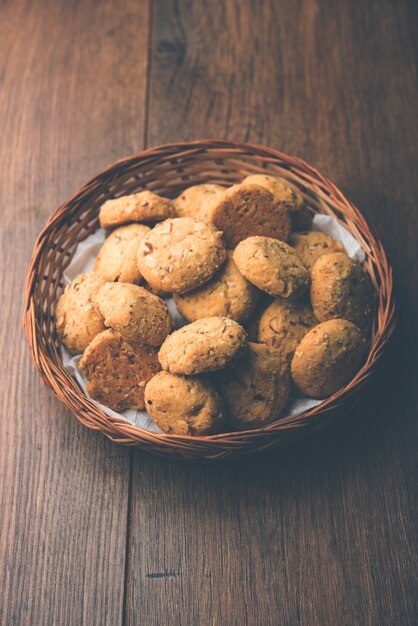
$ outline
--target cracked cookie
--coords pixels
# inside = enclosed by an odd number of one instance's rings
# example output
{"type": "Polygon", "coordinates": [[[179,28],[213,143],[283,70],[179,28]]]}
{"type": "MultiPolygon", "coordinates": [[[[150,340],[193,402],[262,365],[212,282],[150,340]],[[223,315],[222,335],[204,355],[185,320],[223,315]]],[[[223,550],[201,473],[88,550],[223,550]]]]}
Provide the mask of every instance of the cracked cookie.
{"type": "Polygon", "coordinates": [[[222,231],[228,248],[233,248],[241,241],[251,235],[269,235],[287,242],[290,232],[290,220],[288,212],[274,197],[268,190],[259,185],[241,183],[226,189],[217,199],[208,213],[208,218],[218,229],[222,231]]]}
{"type": "Polygon", "coordinates": [[[162,299],[146,290],[145,288],[127,283],[112,283],[108,282],[100,290],[97,297],[98,306],[104,318],[105,325],[118,331],[128,342],[142,343],[154,346],[160,346],[172,328],[172,320],[166,304],[162,299]]]}
{"type": "Polygon", "coordinates": [[[192,436],[198,436],[212,434],[220,431],[224,418],[221,400],[214,388],[204,377],[195,376],[191,378],[171,374],[167,372],[160,372],[149,381],[145,389],[145,407],[151,418],[163,432],[172,434],[192,436]]]}
{"type": "Polygon", "coordinates": [[[111,282],[117,281],[136,284],[140,282],[141,276],[137,262],[137,255],[140,242],[149,231],[150,228],[142,224],[131,224],[126,226],[120,227],[113,231],[106,240],[99,252],[94,266],[93,271],[98,272],[106,281],[111,282]]]}
{"type": "Polygon", "coordinates": [[[220,267],[226,259],[226,251],[222,239],[222,234],[212,225],[201,220],[188,217],[170,219],[154,227],[141,242],[138,252],[138,263],[140,271],[152,288],[158,291],[174,293],[182,293],[190,291],[200,286],[208,281],[220,267]]]}
{"type": "Polygon", "coordinates": [[[325,233],[318,231],[309,231],[311,232],[292,233],[289,240],[289,244],[295,249],[305,264],[310,272],[317,259],[323,255],[334,252],[345,252],[343,245],[325,233]]]}
{"type": "Polygon", "coordinates": [[[55,322],[57,333],[61,341],[72,354],[82,353],[86,347],[97,334],[105,329],[104,321],[96,301],[99,290],[104,285],[105,281],[99,274],[92,273],[78,275],[64,290],[58,300],[55,312],[55,322]]]}
{"type": "Polygon", "coordinates": [[[159,360],[164,370],[177,374],[192,375],[221,369],[229,363],[239,357],[245,352],[247,341],[245,330],[237,322],[225,317],[205,317],[185,326],[169,335],[161,347],[159,353],[159,360]]]}
{"type": "Polygon", "coordinates": [[[266,308],[261,316],[258,327],[258,340],[276,351],[287,362],[291,359],[297,346],[305,335],[317,322],[311,307],[308,303],[281,299],[277,299],[266,308]]]}
{"type": "Polygon", "coordinates": [[[220,185],[211,183],[195,185],[184,190],[177,198],[174,203],[178,217],[184,217],[188,216],[202,219],[208,221],[208,212],[216,199],[221,192],[225,191],[225,188],[220,185]]]}
{"type": "Polygon", "coordinates": [[[362,330],[367,330],[371,324],[373,311],[374,297],[373,289],[369,275],[363,268],[344,253],[337,252],[322,256],[317,260],[312,269],[311,300],[314,314],[319,321],[323,321],[335,318],[343,318],[355,324],[362,330]]]}
{"type": "Polygon", "coordinates": [[[225,316],[239,322],[246,320],[250,317],[254,310],[258,300],[259,290],[242,276],[232,258],[232,254],[230,251],[226,261],[209,282],[198,288],[185,294],[174,294],[174,301],[181,315],[190,322],[209,316],[225,316]]]}
{"type": "Polygon", "coordinates": [[[145,190],[140,192],[117,198],[108,200],[100,207],[99,216],[100,224],[102,228],[111,228],[133,222],[156,223],[172,217],[176,214],[174,205],[171,200],[160,196],[148,190],[145,190]]]}
{"type": "Polygon", "coordinates": [[[239,270],[246,278],[260,289],[275,297],[292,298],[299,297],[307,290],[310,281],[308,272],[302,260],[292,247],[281,241],[270,237],[252,236],[239,243],[232,256],[239,270]]]}
{"type": "Polygon", "coordinates": [[[288,367],[279,360],[275,352],[265,345],[249,342],[248,347],[247,357],[215,375],[218,389],[225,405],[226,421],[228,427],[232,430],[244,430],[258,428],[270,423],[278,418],[287,401],[289,392],[290,382],[288,367]]]}
{"type": "Polygon", "coordinates": [[[291,223],[291,227],[292,231],[299,230],[306,230],[311,227],[312,217],[305,203],[302,195],[299,190],[285,179],[265,174],[254,174],[246,177],[242,182],[243,183],[260,185],[272,193],[278,203],[288,211],[291,223]]]}
{"type": "Polygon", "coordinates": [[[87,347],[80,362],[80,368],[84,373],[88,381],[87,390],[92,398],[116,411],[129,408],[144,409],[144,393],[146,383],[161,369],[158,361],[157,350],[152,347],[139,344],[132,346],[116,331],[109,329],[98,334],[87,347]]]}

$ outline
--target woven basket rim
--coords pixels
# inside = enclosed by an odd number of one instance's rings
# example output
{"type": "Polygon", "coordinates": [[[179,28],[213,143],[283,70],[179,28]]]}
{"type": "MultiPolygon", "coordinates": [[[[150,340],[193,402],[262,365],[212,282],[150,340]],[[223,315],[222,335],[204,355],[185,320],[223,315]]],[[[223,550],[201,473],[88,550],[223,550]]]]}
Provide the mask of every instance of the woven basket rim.
{"type": "MultiPolygon", "coordinates": [[[[192,141],[176,142],[155,146],[118,160],[86,181],[64,202],[52,213],[36,240],[33,253],[26,276],[26,289],[22,325],[36,368],[44,381],[58,394],[51,378],[60,374],[69,387],[65,391],[71,396],[82,396],[84,405],[109,425],[115,436],[99,426],[87,423],[75,412],[76,417],[89,427],[101,430],[112,440],[138,446],[143,438],[155,445],[165,444],[190,447],[226,444],[231,451],[236,445],[239,449],[249,441],[255,442],[289,428],[304,428],[295,418],[307,420],[314,415],[325,413],[350,391],[360,389],[381,357],[385,345],[392,334],[395,326],[395,309],[392,270],[382,243],[361,213],[329,179],[324,176],[315,168],[299,158],[260,144],[214,139],[201,139],[192,141]],[[165,160],[188,156],[216,149],[232,151],[236,150],[238,157],[245,154],[269,161],[277,160],[292,172],[303,172],[306,179],[313,181],[312,185],[325,192],[330,199],[350,210],[358,225],[367,233],[368,243],[373,245],[379,256],[379,273],[382,283],[379,292],[378,328],[370,344],[368,357],[365,363],[349,383],[316,406],[297,415],[282,418],[268,425],[252,430],[236,431],[204,436],[192,436],[158,433],[135,426],[121,419],[108,416],[92,401],[87,398],[74,379],[71,384],[69,373],[63,368],[62,362],[55,364],[44,350],[38,351],[38,331],[33,291],[37,283],[36,266],[45,251],[44,243],[48,238],[50,230],[73,202],[82,197],[120,168],[125,169],[138,162],[145,163],[156,159],[165,160]],[[382,296],[382,284],[386,289],[382,296]]],[[[68,396],[59,397],[75,413],[68,396]]]]}

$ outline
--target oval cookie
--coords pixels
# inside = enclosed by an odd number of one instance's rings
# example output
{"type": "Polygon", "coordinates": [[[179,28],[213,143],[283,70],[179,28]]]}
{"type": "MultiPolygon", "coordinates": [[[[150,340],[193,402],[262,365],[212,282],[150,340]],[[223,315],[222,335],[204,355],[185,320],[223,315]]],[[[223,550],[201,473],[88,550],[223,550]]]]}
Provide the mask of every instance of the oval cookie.
{"type": "Polygon", "coordinates": [[[171,200],[160,196],[148,190],[145,190],[140,192],[106,201],[100,208],[99,215],[100,224],[102,228],[111,228],[133,222],[138,222],[153,223],[162,221],[175,215],[175,207],[171,200]]]}
{"type": "Polygon", "coordinates": [[[99,273],[106,281],[111,282],[117,281],[138,284],[141,279],[141,274],[138,268],[137,259],[138,248],[141,241],[150,229],[146,226],[142,224],[131,224],[116,229],[109,235],[99,252],[94,267],[94,271],[99,273]]]}
{"type": "Polygon", "coordinates": [[[325,254],[336,252],[345,252],[343,245],[325,233],[318,231],[309,231],[311,232],[292,233],[289,240],[290,245],[295,248],[295,249],[305,264],[310,272],[317,259],[325,254]]]}
{"type": "Polygon", "coordinates": [[[206,184],[195,185],[184,190],[174,202],[178,217],[184,217],[188,216],[202,219],[207,221],[209,212],[214,202],[219,195],[225,188],[217,184],[206,183],[206,184]]]}

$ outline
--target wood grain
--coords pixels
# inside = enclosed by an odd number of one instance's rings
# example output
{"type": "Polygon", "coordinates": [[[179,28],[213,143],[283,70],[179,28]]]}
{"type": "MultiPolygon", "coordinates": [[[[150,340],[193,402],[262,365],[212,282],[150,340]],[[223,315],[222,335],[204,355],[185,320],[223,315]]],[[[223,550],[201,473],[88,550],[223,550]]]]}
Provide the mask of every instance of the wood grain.
{"type": "Polygon", "coordinates": [[[418,290],[416,281],[418,220],[416,162],[418,157],[416,4],[404,0],[339,0],[220,0],[214,4],[185,0],[100,1],[5,0],[0,6],[0,169],[3,173],[0,198],[2,322],[0,326],[1,383],[0,460],[0,624],[107,624],[156,625],[345,626],[410,626],[418,621],[416,595],[416,463],[418,390],[416,385],[418,290]],[[207,136],[259,141],[305,158],[338,184],[374,224],[394,262],[400,317],[399,330],[381,375],[363,402],[345,419],[321,435],[273,455],[214,466],[170,462],[108,443],[101,435],[84,430],[40,385],[31,365],[20,328],[23,277],[35,237],[53,209],[85,180],[109,163],[146,145],[207,136]]]}
{"type": "MultiPolygon", "coordinates": [[[[392,358],[397,365],[385,371],[379,385],[346,421],[314,440],[269,457],[213,467],[172,463],[134,453],[128,569],[127,623],[134,624],[320,625],[412,624],[418,618],[413,589],[417,564],[414,554],[414,449],[417,431],[415,419],[418,398],[413,379],[415,373],[410,329],[399,333],[392,358]]],[[[408,277],[408,266],[417,256],[416,178],[412,174],[418,136],[416,115],[415,46],[412,34],[413,12],[405,2],[259,2],[232,1],[209,4],[161,1],[154,3],[148,133],[149,145],[206,136],[265,142],[314,163],[351,196],[374,223],[395,261],[402,318],[412,323],[417,313],[417,288],[408,277]]]]}
{"type": "Polygon", "coordinates": [[[1,198],[1,266],[2,322],[0,326],[0,343],[2,363],[0,442],[0,509],[3,517],[0,526],[0,623],[42,625],[108,624],[113,626],[122,622],[123,609],[130,452],[81,427],[43,387],[34,372],[20,327],[24,276],[34,240],[50,213],[86,179],[121,155],[141,148],[144,135],[148,20],[147,3],[125,2],[123,11],[112,2],[17,1],[0,4],[0,98],[1,140],[0,144],[1,198]],[[125,58],[136,58],[134,65],[126,67],[125,58]]]}

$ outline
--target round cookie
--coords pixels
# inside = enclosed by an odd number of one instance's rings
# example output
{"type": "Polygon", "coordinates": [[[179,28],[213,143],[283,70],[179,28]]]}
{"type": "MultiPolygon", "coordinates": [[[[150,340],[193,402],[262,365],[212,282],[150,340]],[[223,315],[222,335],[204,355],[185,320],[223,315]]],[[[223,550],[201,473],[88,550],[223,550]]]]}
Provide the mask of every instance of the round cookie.
{"type": "Polygon", "coordinates": [[[247,357],[231,367],[227,368],[216,375],[217,387],[224,402],[227,424],[230,430],[245,430],[261,427],[277,419],[288,399],[290,380],[288,366],[280,362],[275,352],[263,344],[249,343],[247,357]]]}
{"type": "Polygon", "coordinates": [[[242,276],[232,258],[232,254],[230,251],[226,261],[210,281],[198,288],[185,294],[175,294],[174,299],[176,306],[183,317],[190,322],[209,316],[225,316],[240,322],[250,317],[258,301],[259,291],[242,276]]]}
{"type": "Polygon", "coordinates": [[[220,195],[208,213],[209,220],[214,223],[217,228],[222,231],[228,248],[233,248],[242,240],[252,235],[270,235],[286,242],[290,233],[290,219],[287,211],[274,197],[268,190],[261,186],[246,183],[235,185],[227,189],[220,195]]]}
{"type": "Polygon", "coordinates": [[[159,222],[168,218],[172,217],[176,214],[174,205],[171,200],[160,196],[148,190],[145,190],[140,192],[106,201],[100,208],[99,215],[100,224],[102,228],[111,228],[133,222],[141,222],[152,223],[159,222]]]}
{"type": "Polygon", "coordinates": [[[108,282],[101,288],[97,297],[98,306],[104,318],[105,325],[118,331],[124,338],[130,342],[147,344],[153,346],[160,346],[172,328],[172,320],[165,302],[142,287],[126,283],[112,283],[108,282]]]}
{"type": "Polygon", "coordinates": [[[145,403],[146,409],[152,419],[163,432],[171,434],[193,436],[201,436],[219,432],[223,423],[224,419],[220,397],[210,383],[203,377],[196,377],[188,378],[171,374],[167,372],[160,372],[149,381],[145,389],[145,403]]]}
{"type": "Polygon", "coordinates": [[[319,257],[325,254],[336,252],[345,252],[343,245],[325,233],[318,231],[308,231],[310,232],[292,233],[289,240],[290,245],[294,248],[302,259],[309,271],[311,271],[314,264],[319,257]]]}
{"type": "Polygon", "coordinates": [[[234,260],[239,270],[246,278],[260,289],[273,296],[287,298],[297,298],[307,290],[310,281],[309,274],[303,262],[293,248],[281,241],[269,237],[253,236],[242,241],[235,249],[233,255],[234,260]]]}
{"type": "Polygon", "coordinates": [[[144,409],[144,393],[146,383],[161,369],[158,361],[157,350],[152,347],[139,344],[132,346],[116,331],[111,329],[99,333],[87,347],[80,362],[80,367],[88,381],[87,390],[92,398],[116,411],[129,408],[144,409]]]}
{"type": "Polygon", "coordinates": [[[360,365],[365,349],[365,340],[358,327],[346,320],[340,319],[334,319],[319,324],[308,332],[297,347],[291,363],[291,372],[293,381],[302,393],[315,398],[322,398],[331,395],[346,384],[354,376],[360,365]]]}
{"type": "Polygon", "coordinates": [[[174,202],[175,208],[178,216],[183,217],[187,216],[199,218],[208,221],[208,212],[218,195],[226,189],[220,185],[208,183],[204,184],[195,185],[184,190],[174,202]]]}
{"type": "Polygon", "coordinates": [[[169,219],[154,227],[141,242],[138,252],[138,263],[140,271],[152,288],[158,291],[174,293],[183,293],[196,288],[207,282],[220,267],[226,258],[226,252],[222,239],[222,233],[216,230],[214,226],[201,220],[188,217],[169,219]]]}
{"type": "Polygon", "coordinates": [[[242,182],[244,183],[255,184],[262,186],[271,192],[275,198],[281,205],[287,209],[290,218],[292,231],[299,230],[306,230],[310,228],[312,223],[312,216],[307,207],[300,191],[285,179],[265,174],[248,175],[242,182]]]}
{"type": "Polygon", "coordinates": [[[309,304],[296,301],[294,302],[282,299],[275,299],[266,309],[261,316],[258,327],[258,340],[278,352],[284,359],[286,363],[291,359],[298,344],[309,330],[318,323],[309,304]]]}
{"type": "Polygon", "coordinates": [[[106,240],[99,252],[94,266],[93,271],[100,273],[106,281],[112,282],[116,281],[136,284],[140,282],[141,278],[137,262],[137,256],[139,244],[150,229],[146,226],[142,224],[132,224],[120,227],[113,231],[106,240]]]}
{"type": "Polygon", "coordinates": [[[69,351],[74,354],[81,353],[95,336],[105,329],[103,317],[100,312],[96,300],[98,292],[105,282],[99,274],[92,273],[78,275],[70,284],[66,286],[57,303],[55,314],[55,323],[58,336],[69,351]]]}
{"type": "Polygon", "coordinates": [[[179,329],[167,337],[159,351],[159,359],[163,369],[175,374],[192,375],[221,369],[244,353],[246,348],[246,334],[243,328],[237,322],[225,317],[206,317],[198,320],[179,329]]]}
{"type": "Polygon", "coordinates": [[[314,314],[319,321],[323,321],[335,318],[343,318],[355,324],[362,330],[367,330],[372,322],[374,293],[370,278],[363,268],[344,253],[337,252],[322,256],[317,260],[312,269],[311,300],[314,314]]]}

